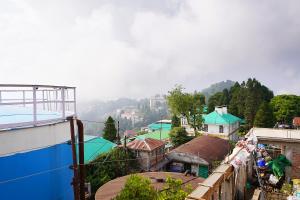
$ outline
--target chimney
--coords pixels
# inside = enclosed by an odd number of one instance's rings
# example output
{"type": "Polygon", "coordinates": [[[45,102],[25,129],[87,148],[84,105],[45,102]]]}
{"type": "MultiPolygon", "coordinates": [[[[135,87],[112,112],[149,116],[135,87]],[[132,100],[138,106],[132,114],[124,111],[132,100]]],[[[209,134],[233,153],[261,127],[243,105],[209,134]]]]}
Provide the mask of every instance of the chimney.
{"type": "Polygon", "coordinates": [[[215,109],[216,112],[221,115],[229,113],[227,111],[227,107],[225,106],[216,106],[215,109]]]}

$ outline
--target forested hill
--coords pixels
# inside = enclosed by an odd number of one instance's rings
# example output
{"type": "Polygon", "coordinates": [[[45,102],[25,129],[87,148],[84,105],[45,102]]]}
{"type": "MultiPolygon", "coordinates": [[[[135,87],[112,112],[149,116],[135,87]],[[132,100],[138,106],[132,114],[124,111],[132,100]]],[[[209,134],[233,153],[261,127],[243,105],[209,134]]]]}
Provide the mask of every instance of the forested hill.
{"type": "Polygon", "coordinates": [[[207,102],[209,98],[213,95],[218,92],[222,92],[224,89],[228,89],[229,90],[235,83],[236,82],[229,80],[225,80],[227,81],[224,81],[213,84],[207,88],[204,89],[200,92],[205,95],[206,100],[207,102]]]}

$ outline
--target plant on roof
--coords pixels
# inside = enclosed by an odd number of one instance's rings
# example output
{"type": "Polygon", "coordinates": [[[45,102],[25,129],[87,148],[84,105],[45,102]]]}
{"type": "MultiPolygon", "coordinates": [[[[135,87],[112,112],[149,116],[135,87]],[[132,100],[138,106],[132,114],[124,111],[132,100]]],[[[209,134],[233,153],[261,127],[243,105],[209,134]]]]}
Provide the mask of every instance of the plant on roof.
{"type": "Polygon", "coordinates": [[[121,191],[114,199],[115,200],[154,200],[158,199],[158,194],[157,192],[151,184],[151,181],[147,178],[137,175],[131,175],[127,180],[124,187],[121,191]]]}
{"type": "Polygon", "coordinates": [[[176,179],[169,177],[166,180],[166,185],[163,190],[159,192],[159,200],[184,200],[192,190],[191,185],[183,186],[183,183],[181,179],[176,179]]]}

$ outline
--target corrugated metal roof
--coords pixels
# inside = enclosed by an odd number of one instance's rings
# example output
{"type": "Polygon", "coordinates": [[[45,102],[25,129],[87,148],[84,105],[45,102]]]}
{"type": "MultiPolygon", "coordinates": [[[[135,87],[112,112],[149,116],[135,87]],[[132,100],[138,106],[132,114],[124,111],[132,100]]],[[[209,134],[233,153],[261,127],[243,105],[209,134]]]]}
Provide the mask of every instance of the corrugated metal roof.
{"type": "Polygon", "coordinates": [[[166,130],[171,130],[171,123],[163,123],[155,122],[157,123],[153,123],[149,125],[148,124],[148,128],[152,130],[161,130],[159,129],[166,130]]]}
{"type": "Polygon", "coordinates": [[[200,136],[176,148],[169,153],[173,153],[171,152],[180,153],[184,153],[200,157],[209,163],[218,160],[218,161],[223,160],[225,156],[229,153],[229,150],[230,146],[228,140],[225,140],[217,137],[207,136],[200,136]]]}
{"type": "Polygon", "coordinates": [[[163,141],[150,138],[148,138],[141,140],[137,139],[133,141],[128,143],[127,146],[129,149],[140,150],[147,151],[151,151],[155,149],[164,145],[165,143],[163,141]]]}
{"type": "Polygon", "coordinates": [[[167,130],[158,130],[156,131],[147,133],[147,134],[140,135],[135,138],[139,139],[143,139],[150,138],[160,140],[160,139],[162,140],[166,140],[170,138],[169,133],[171,131],[167,130]]]}
{"type": "Polygon", "coordinates": [[[233,115],[228,113],[226,114],[220,114],[216,111],[214,111],[208,114],[203,116],[204,122],[206,124],[231,124],[236,122],[241,121],[241,119],[233,115]]]}
{"type": "Polygon", "coordinates": [[[90,162],[100,155],[108,152],[116,146],[118,146],[117,145],[101,137],[96,137],[84,136],[92,139],[86,140],[85,139],[84,146],[84,157],[85,163],[89,163],[90,162]]]}

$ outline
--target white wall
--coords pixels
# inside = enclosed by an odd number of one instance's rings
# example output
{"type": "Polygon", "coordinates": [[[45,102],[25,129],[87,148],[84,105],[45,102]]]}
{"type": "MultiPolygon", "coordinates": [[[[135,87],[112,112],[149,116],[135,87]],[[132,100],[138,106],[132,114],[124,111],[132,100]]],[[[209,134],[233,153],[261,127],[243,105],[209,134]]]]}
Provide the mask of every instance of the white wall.
{"type": "MultiPolygon", "coordinates": [[[[25,152],[34,149],[44,148],[44,147],[62,143],[70,140],[70,122],[63,122],[54,124],[36,127],[2,131],[0,133],[0,157],[12,154],[14,154],[10,152],[25,152]]],[[[76,126],[75,129],[76,131],[76,126]]]]}

